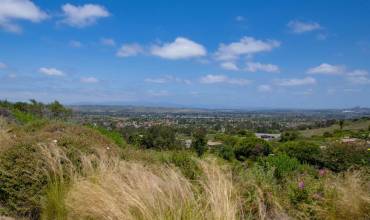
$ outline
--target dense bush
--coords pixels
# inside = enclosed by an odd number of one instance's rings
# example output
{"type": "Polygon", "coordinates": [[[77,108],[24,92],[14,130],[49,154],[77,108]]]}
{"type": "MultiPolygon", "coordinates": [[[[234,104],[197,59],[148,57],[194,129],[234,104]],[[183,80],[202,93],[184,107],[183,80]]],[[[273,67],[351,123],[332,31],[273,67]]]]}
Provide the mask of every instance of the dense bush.
{"type": "Polygon", "coordinates": [[[207,137],[206,139],[207,132],[206,130],[202,128],[199,128],[194,131],[193,136],[192,146],[195,150],[198,156],[201,156],[206,152],[207,148],[207,137]]]}
{"type": "Polygon", "coordinates": [[[163,126],[153,126],[146,130],[145,134],[143,136],[142,142],[142,146],[146,148],[170,149],[176,148],[176,142],[175,133],[171,128],[163,126]]]}
{"type": "Polygon", "coordinates": [[[284,131],[281,135],[280,141],[282,142],[291,141],[298,139],[300,135],[298,131],[284,131]]]}
{"type": "Polygon", "coordinates": [[[320,159],[321,154],[321,150],[318,144],[312,142],[302,141],[289,141],[279,146],[278,151],[285,153],[291,157],[295,157],[296,158],[302,163],[306,163],[314,165],[319,165],[321,164],[320,159]]]}
{"type": "Polygon", "coordinates": [[[279,180],[280,180],[298,171],[301,165],[299,161],[297,159],[287,156],[289,155],[283,154],[280,154],[276,155],[269,155],[268,157],[262,158],[258,163],[264,167],[268,170],[270,169],[274,170],[274,176],[279,180]]]}
{"type": "Polygon", "coordinates": [[[355,144],[333,143],[326,147],[322,152],[320,159],[323,165],[328,168],[334,171],[344,171],[351,167],[370,166],[370,153],[366,144],[359,143],[355,144]]]}
{"type": "Polygon", "coordinates": [[[234,148],[235,155],[236,159],[241,160],[245,160],[248,158],[254,159],[259,156],[265,156],[271,153],[271,148],[270,144],[266,141],[262,139],[256,138],[244,138],[243,140],[238,143],[237,144],[234,148]]]}
{"type": "Polygon", "coordinates": [[[14,215],[27,216],[31,217],[33,219],[38,219],[40,212],[40,206],[41,208],[40,200],[43,192],[47,184],[47,177],[43,171],[44,164],[41,156],[35,147],[27,144],[20,144],[8,149],[0,155],[0,202],[5,208],[7,212],[14,215]]]}
{"type": "Polygon", "coordinates": [[[230,161],[234,159],[235,159],[235,154],[233,148],[230,146],[224,145],[220,147],[216,150],[216,154],[220,157],[226,160],[230,161]]]}

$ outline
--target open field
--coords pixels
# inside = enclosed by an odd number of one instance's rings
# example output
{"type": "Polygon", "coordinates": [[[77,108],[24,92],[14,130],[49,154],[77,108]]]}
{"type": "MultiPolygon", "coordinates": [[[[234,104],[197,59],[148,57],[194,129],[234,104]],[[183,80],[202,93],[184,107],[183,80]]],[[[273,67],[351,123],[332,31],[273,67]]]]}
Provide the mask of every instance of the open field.
{"type": "MultiPolygon", "coordinates": [[[[320,136],[324,134],[326,132],[332,132],[336,130],[340,129],[340,126],[337,124],[335,124],[329,127],[323,128],[321,128],[309,129],[300,131],[301,134],[305,137],[320,136]]],[[[362,130],[366,130],[369,128],[370,124],[370,120],[362,119],[361,120],[355,121],[347,121],[344,123],[343,130],[351,130],[355,131],[362,130]]]]}

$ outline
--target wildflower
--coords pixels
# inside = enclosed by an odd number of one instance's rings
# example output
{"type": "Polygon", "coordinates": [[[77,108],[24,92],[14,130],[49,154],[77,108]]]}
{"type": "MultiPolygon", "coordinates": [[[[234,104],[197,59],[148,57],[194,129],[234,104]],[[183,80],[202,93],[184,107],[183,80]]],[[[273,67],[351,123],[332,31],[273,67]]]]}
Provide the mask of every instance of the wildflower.
{"type": "Polygon", "coordinates": [[[305,186],[303,181],[299,181],[298,186],[299,189],[304,189],[305,186]]]}
{"type": "Polygon", "coordinates": [[[326,174],[326,170],[324,169],[320,169],[319,172],[319,176],[321,176],[321,177],[325,175],[326,174]]]}

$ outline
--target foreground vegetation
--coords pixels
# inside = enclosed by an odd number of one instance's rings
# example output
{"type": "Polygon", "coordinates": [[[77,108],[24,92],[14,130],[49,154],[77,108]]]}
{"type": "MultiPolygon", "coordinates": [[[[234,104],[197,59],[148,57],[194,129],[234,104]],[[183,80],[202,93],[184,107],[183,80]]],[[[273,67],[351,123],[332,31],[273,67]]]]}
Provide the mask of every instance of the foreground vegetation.
{"type": "Polygon", "coordinates": [[[135,144],[127,144],[119,133],[99,127],[78,125],[68,120],[70,112],[58,103],[46,105],[37,102],[19,104],[7,103],[1,105],[0,113],[0,215],[29,219],[370,219],[369,153],[367,143],[368,131],[364,130],[350,134],[364,138],[355,143],[341,143],[338,138],[342,135],[347,135],[346,131],[338,131],[327,135],[309,139],[290,134],[283,134],[283,142],[269,142],[256,138],[252,132],[244,131],[233,134],[216,134],[214,139],[224,144],[211,148],[206,147],[206,131],[201,128],[194,130],[192,147],[188,149],[176,147],[176,136],[167,128],[152,128],[142,135],[138,135],[135,144]]]}

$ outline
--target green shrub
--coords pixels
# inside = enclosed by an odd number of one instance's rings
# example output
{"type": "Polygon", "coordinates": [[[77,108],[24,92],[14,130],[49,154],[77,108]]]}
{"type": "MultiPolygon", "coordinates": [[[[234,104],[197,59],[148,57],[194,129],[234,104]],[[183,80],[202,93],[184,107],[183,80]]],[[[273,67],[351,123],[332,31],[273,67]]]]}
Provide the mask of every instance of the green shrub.
{"type": "Polygon", "coordinates": [[[322,152],[320,159],[323,165],[324,166],[332,170],[337,172],[346,170],[351,167],[355,167],[368,166],[370,165],[370,151],[368,151],[367,145],[360,143],[353,144],[337,143],[333,143],[325,148],[322,152]]]}
{"type": "Polygon", "coordinates": [[[0,202],[11,215],[29,216],[33,219],[39,219],[41,205],[40,200],[47,183],[47,175],[43,172],[45,165],[40,154],[35,147],[27,144],[21,144],[16,146],[15,146],[8,149],[0,155],[0,202]]]}
{"type": "Polygon", "coordinates": [[[229,146],[225,145],[224,145],[220,147],[219,147],[216,152],[218,156],[226,160],[230,161],[234,159],[235,159],[235,154],[233,148],[229,146]]]}
{"type": "Polygon", "coordinates": [[[39,119],[40,118],[30,113],[20,111],[16,109],[12,111],[12,113],[16,120],[24,124],[29,123],[35,121],[39,119]]]}
{"type": "Polygon", "coordinates": [[[298,139],[300,135],[298,131],[284,131],[281,135],[280,141],[283,142],[296,140],[298,139]]]}
{"type": "Polygon", "coordinates": [[[176,144],[175,131],[169,127],[161,126],[153,126],[146,130],[146,131],[142,139],[142,146],[146,148],[169,149],[173,149],[177,147],[176,144]]]}
{"type": "Polygon", "coordinates": [[[295,158],[289,157],[288,155],[284,154],[280,154],[276,155],[269,155],[268,157],[262,158],[259,162],[259,164],[269,170],[269,169],[273,169],[274,171],[274,177],[280,180],[287,177],[293,175],[291,174],[296,173],[298,172],[301,165],[299,161],[295,158]]]}
{"type": "Polygon", "coordinates": [[[271,148],[270,144],[266,141],[262,139],[256,138],[245,138],[237,144],[234,149],[236,159],[237,159],[242,161],[247,159],[248,158],[255,159],[259,156],[266,156],[271,153],[271,148]]]}
{"type": "Polygon", "coordinates": [[[207,132],[205,129],[201,128],[194,130],[193,135],[192,147],[194,148],[196,152],[199,157],[203,155],[207,150],[207,140],[206,136],[207,132]]]}
{"type": "Polygon", "coordinates": [[[281,152],[286,153],[288,156],[297,158],[301,163],[306,163],[314,165],[320,165],[320,159],[321,151],[320,146],[316,144],[311,142],[301,141],[291,141],[283,144],[278,148],[278,151],[281,152]]]}

